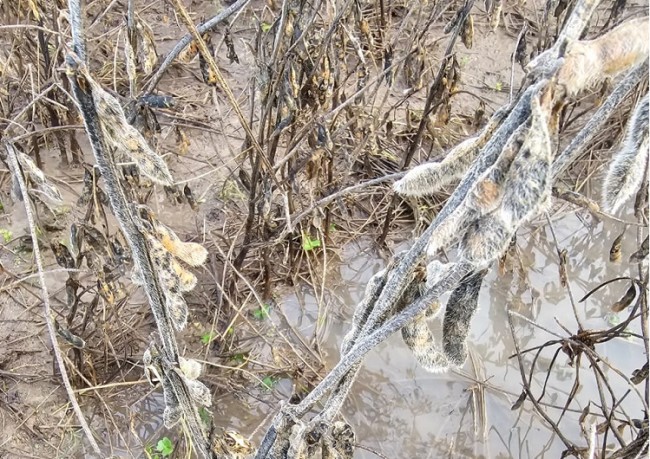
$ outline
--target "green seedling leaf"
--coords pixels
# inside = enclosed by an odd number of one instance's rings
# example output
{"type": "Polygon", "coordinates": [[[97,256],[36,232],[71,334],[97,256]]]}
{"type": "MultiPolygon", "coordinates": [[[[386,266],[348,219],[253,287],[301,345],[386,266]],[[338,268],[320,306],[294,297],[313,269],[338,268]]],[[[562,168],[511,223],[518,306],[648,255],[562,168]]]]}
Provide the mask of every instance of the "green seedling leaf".
{"type": "Polygon", "coordinates": [[[200,340],[203,345],[207,345],[211,343],[216,337],[216,334],[213,332],[207,332],[202,335],[201,336],[200,340]]]}
{"type": "Polygon", "coordinates": [[[231,360],[238,363],[245,363],[247,359],[245,354],[241,353],[238,353],[231,357],[231,360]]]}
{"type": "Polygon", "coordinates": [[[174,446],[171,440],[167,437],[163,437],[163,438],[159,440],[156,446],[156,450],[161,453],[162,457],[167,457],[171,455],[174,449],[174,446]]]}
{"type": "Polygon", "coordinates": [[[154,451],[153,445],[146,445],[145,450],[145,455],[146,455],[148,459],[161,459],[160,455],[154,451]]]}
{"type": "Polygon", "coordinates": [[[614,326],[616,326],[620,324],[621,320],[618,314],[614,313],[607,313],[604,318],[607,324],[608,324],[613,327],[614,326]]]}
{"type": "Polygon", "coordinates": [[[253,311],[253,316],[257,319],[261,321],[269,317],[270,307],[270,306],[266,304],[262,305],[257,309],[253,311]]]}
{"type": "Polygon", "coordinates": [[[12,232],[8,230],[3,228],[4,229],[0,229],[0,238],[1,236],[5,244],[11,241],[13,237],[13,236],[12,232]]]}
{"type": "Polygon", "coordinates": [[[277,384],[277,380],[270,376],[266,376],[262,381],[262,387],[266,390],[272,390],[275,385],[277,384]]]}
{"type": "Polygon", "coordinates": [[[210,425],[212,417],[209,411],[204,407],[200,407],[199,411],[199,415],[203,423],[208,426],[210,425]]]}
{"type": "Polygon", "coordinates": [[[495,85],[495,90],[499,92],[502,91],[503,87],[503,83],[499,81],[495,85]]]}
{"type": "Polygon", "coordinates": [[[308,251],[310,251],[316,248],[321,247],[321,241],[318,239],[312,239],[309,235],[305,234],[303,234],[303,241],[302,246],[303,250],[308,251]]]}
{"type": "Polygon", "coordinates": [[[261,28],[264,33],[268,32],[272,27],[272,24],[264,22],[261,23],[261,28]]]}
{"type": "Polygon", "coordinates": [[[144,449],[145,454],[148,459],[160,459],[160,458],[159,454],[155,453],[153,450],[153,446],[151,445],[146,445],[145,450],[144,449]]]}

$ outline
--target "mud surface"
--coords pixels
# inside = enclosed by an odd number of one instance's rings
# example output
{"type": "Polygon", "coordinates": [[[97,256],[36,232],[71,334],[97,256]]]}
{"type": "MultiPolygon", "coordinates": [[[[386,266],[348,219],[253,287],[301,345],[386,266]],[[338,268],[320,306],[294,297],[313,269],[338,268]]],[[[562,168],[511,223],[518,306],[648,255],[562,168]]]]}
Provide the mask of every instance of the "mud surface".
{"type": "MultiPolygon", "coordinates": [[[[503,273],[490,272],[481,292],[479,311],[473,321],[469,347],[471,360],[459,371],[434,376],[420,369],[399,336],[394,336],[369,355],[343,414],[353,427],[360,445],[354,458],[519,457],[559,457],[565,447],[529,405],[510,410],[521,392],[521,380],[506,310],[512,310],[561,335],[558,323],[573,331],[577,329],[567,289],[560,285],[556,245],[546,221],[541,219],[519,233],[517,249],[503,273]]],[[[241,316],[231,313],[236,338],[206,345],[202,340],[211,324],[219,322],[225,337],[228,326],[212,308],[224,268],[215,250],[199,274],[201,287],[190,299],[191,321],[179,339],[187,353],[207,362],[205,380],[213,390],[212,416],[218,427],[233,429],[258,441],[282,401],[288,400],[295,388],[286,368],[313,367],[312,383],[338,361],[338,347],[369,278],[385,265],[391,253],[375,249],[374,240],[361,234],[336,235],[322,270],[311,260],[322,282],[314,287],[297,276],[295,286],[273,285],[274,302],[268,314],[254,315],[261,308],[252,297],[241,303],[241,316]],[[251,375],[242,361],[244,351],[262,361],[251,375]]],[[[3,170],[1,227],[9,232],[0,254],[3,271],[0,286],[0,457],[89,457],[83,437],[59,379],[44,322],[40,288],[33,269],[22,205],[8,198],[8,172],[3,170]]],[[[201,204],[197,212],[170,204],[163,191],[155,189],[148,205],[183,238],[227,249],[220,236],[229,220],[224,203],[238,202],[243,216],[247,203],[232,178],[240,164],[243,133],[226,99],[200,81],[197,60],[188,65],[171,67],[158,89],[175,97],[178,108],[161,113],[158,146],[178,182],[190,184],[201,204]],[[185,147],[179,141],[175,129],[185,131],[190,141],[185,147]]],[[[144,381],[140,358],[155,327],[141,290],[124,278],[127,299],[117,311],[102,304],[93,312],[98,318],[87,335],[88,350],[63,349],[71,362],[85,361],[83,374],[71,375],[79,401],[107,455],[122,457],[146,457],[160,438],[167,436],[180,445],[180,432],[162,427],[163,395],[144,381]],[[108,364],[104,369],[91,366],[101,356],[108,364]]],[[[474,47],[470,50],[457,46],[464,93],[453,100],[454,131],[447,137],[441,136],[431,151],[418,151],[416,163],[435,157],[476,129],[469,122],[482,99],[487,115],[510,99],[511,80],[517,88],[523,74],[519,66],[512,68],[511,57],[521,20],[517,7],[507,8],[501,27],[492,32],[481,6],[476,6],[474,47]]],[[[586,328],[603,328],[617,320],[608,309],[627,290],[627,284],[615,283],[580,304],[576,301],[600,283],[615,277],[634,275],[635,266],[608,262],[609,245],[626,228],[623,223],[603,220],[564,204],[553,208],[552,220],[559,247],[569,251],[568,277],[578,313],[586,328]]],[[[225,46],[217,46],[219,62],[239,101],[247,97],[254,57],[244,42],[251,40],[254,19],[266,6],[254,0],[232,29],[240,63],[228,63],[225,46]]],[[[159,55],[165,55],[182,34],[163,2],[135,4],[154,29],[159,55]]],[[[45,171],[62,190],[66,203],[75,203],[82,187],[83,168],[62,166],[57,152],[41,150],[45,171]]],[[[545,400],[553,400],[549,413],[558,418],[576,371],[561,353],[551,371],[545,400]]],[[[642,343],[637,339],[611,341],[604,352],[626,376],[644,363],[642,343]]],[[[50,250],[46,250],[45,268],[51,301],[61,320],[65,314],[65,273],[60,273],[50,250]]],[[[580,412],[598,391],[587,378],[565,416],[576,430],[566,435],[578,438],[580,412]]],[[[553,338],[547,331],[515,318],[520,347],[532,347],[553,338]]],[[[80,211],[71,204],[54,219],[60,228],[43,236],[43,243],[69,240],[65,229],[80,211]]],[[[390,247],[407,247],[412,228],[404,226],[389,234],[390,247]]],[[[623,245],[623,260],[637,249],[636,227],[627,227],[623,245]]],[[[196,18],[214,14],[221,6],[193,5],[196,18]]],[[[82,130],[77,130],[86,163],[93,164],[92,155],[82,130]]],[[[116,41],[117,20],[95,26],[116,41]]],[[[642,418],[641,408],[630,398],[622,402],[632,417],[642,418]]],[[[624,393],[628,384],[612,372],[610,382],[614,390],[624,393]]],[[[424,95],[412,98],[413,109],[423,109],[424,95]]],[[[534,378],[533,387],[539,391],[546,372],[534,378]]],[[[407,88],[400,79],[394,88],[395,97],[407,88]]],[[[540,363],[550,365],[552,355],[543,354],[540,363]]],[[[597,417],[586,417],[585,425],[601,422],[597,417]]],[[[440,319],[432,323],[439,338],[440,319]]],[[[431,50],[436,63],[442,50],[431,50]]],[[[443,36],[442,27],[433,27],[433,33],[443,36]]]]}
{"type": "MultiPolygon", "coordinates": [[[[554,333],[562,334],[559,324],[571,330],[577,327],[568,290],[561,286],[554,240],[546,221],[540,220],[519,233],[517,253],[503,274],[491,273],[481,289],[478,312],[473,320],[469,344],[470,358],[461,370],[440,374],[430,374],[420,368],[399,335],[395,335],[368,355],[351,396],[344,406],[343,416],[354,427],[359,445],[354,458],[388,457],[397,459],[451,457],[484,458],[557,458],[565,446],[529,404],[515,410],[511,409],[521,392],[522,384],[507,316],[508,309],[518,313],[554,333]]],[[[353,308],[362,297],[367,280],[386,265],[386,254],[371,248],[372,242],[364,239],[343,247],[339,255],[342,261],[330,270],[324,291],[301,286],[281,297],[277,307],[285,312],[291,326],[308,339],[317,334],[326,362],[332,365],[338,361],[338,347],[349,326],[353,308]],[[320,311],[326,311],[326,319],[319,320],[320,311]]],[[[595,219],[586,212],[558,208],[552,222],[559,246],[569,250],[568,274],[571,292],[576,301],[602,282],[617,277],[634,275],[634,267],[609,262],[606,255],[610,244],[625,227],[620,223],[595,219]]],[[[255,439],[261,437],[260,429],[274,413],[278,402],[291,396],[292,381],[280,379],[272,392],[264,395],[264,400],[236,397],[226,394],[216,400],[215,418],[218,425],[230,426],[255,439]]],[[[625,292],[627,285],[622,283],[602,290],[583,303],[577,303],[579,316],[585,328],[604,329],[621,319],[609,309],[625,292]]],[[[568,357],[560,353],[547,383],[548,413],[556,420],[562,410],[577,370],[568,364],[568,357]]],[[[128,410],[139,413],[141,439],[151,443],[169,432],[161,427],[161,394],[155,393],[147,396],[128,410]]],[[[619,339],[607,344],[602,353],[626,375],[643,365],[645,352],[639,339],[619,339]]],[[[583,385],[565,416],[568,437],[580,436],[578,419],[588,402],[598,400],[598,389],[591,377],[583,377],[583,385]]],[[[515,320],[520,348],[533,347],[554,338],[552,334],[520,319],[515,320]]],[[[539,392],[544,383],[553,353],[547,350],[539,359],[540,370],[534,375],[532,387],[539,392]]],[[[613,371],[607,373],[613,391],[621,396],[629,385],[613,371]]],[[[630,254],[637,248],[635,230],[628,229],[623,243],[622,254],[630,254]]],[[[636,400],[622,403],[631,417],[642,417],[642,408],[636,400]]],[[[586,426],[603,421],[596,414],[584,420],[586,426]]],[[[440,317],[430,324],[440,338],[441,322],[440,317]]],[[[584,363],[580,369],[586,375],[588,368],[584,363]]],[[[280,320],[273,312],[269,320],[280,320]]]]}

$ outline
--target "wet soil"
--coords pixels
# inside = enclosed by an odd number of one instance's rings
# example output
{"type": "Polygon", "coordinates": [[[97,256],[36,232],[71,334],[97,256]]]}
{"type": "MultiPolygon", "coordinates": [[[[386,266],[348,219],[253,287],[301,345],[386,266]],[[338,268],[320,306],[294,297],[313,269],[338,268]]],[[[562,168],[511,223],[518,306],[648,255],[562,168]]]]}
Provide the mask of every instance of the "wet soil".
{"type": "MultiPolygon", "coordinates": [[[[354,457],[424,458],[447,457],[558,457],[564,447],[531,408],[510,411],[522,388],[506,313],[509,308],[556,332],[559,322],[572,330],[576,328],[566,288],[560,287],[555,245],[546,221],[540,220],[519,233],[517,254],[504,274],[491,273],[481,292],[480,309],[473,322],[470,344],[471,360],[459,371],[434,376],[420,369],[399,336],[394,336],[367,357],[363,370],[343,413],[355,430],[360,447],[354,457]]],[[[288,346],[278,335],[299,336],[314,349],[305,358],[320,377],[338,361],[338,347],[369,278],[385,265],[390,253],[376,249],[372,236],[341,235],[329,251],[327,269],[318,271],[322,284],[274,285],[275,302],[268,316],[255,317],[258,306],[252,299],[241,305],[247,323],[235,326],[236,343],[229,347],[222,341],[207,346],[201,340],[216,315],[209,309],[222,269],[214,252],[200,273],[201,287],[192,297],[190,323],[180,339],[187,352],[208,362],[205,380],[213,390],[212,416],[217,426],[234,429],[258,441],[279,405],[294,391],[293,380],[280,370],[288,364],[275,362],[288,346]],[[262,362],[252,375],[246,375],[247,364],[241,362],[242,349],[262,362]],[[252,339],[260,330],[267,335],[263,341],[252,339]],[[265,384],[265,374],[272,375],[270,387],[265,384]]],[[[13,236],[2,244],[0,260],[4,269],[0,289],[0,457],[90,457],[57,373],[43,317],[40,288],[33,274],[31,251],[23,248],[26,224],[21,202],[12,202],[3,186],[1,225],[13,236]]],[[[244,135],[225,98],[199,81],[197,61],[188,65],[172,67],[159,86],[161,92],[175,96],[177,108],[162,113],[158,146],[179,182],[189,183],[202,203],[196,212],[170,204],[162,190],[155,190],[150,204],[159,217],[183,238],[215,246],[229,218],[224,203],[239,205],[245,211],[245,196],[232,184],[244,135]],[[186,132],[191,142],[182,155],[172,126],[186,132]]],[[[180,433],[162,426],[163,395],[144,381],[140,360],[154,326],[140,290],[126,281],[129,297],[117,315],[100,305],[88,352],[104,354],[111,370],[85,365],[84,375],[73,375],[78,398],[106,454],[121,457],[145,457],[160,438],[168,435],[182,451],[180,433]]],[[[453,100],[453,114],[470,118],[482,98],[489,114],[509,99],[513,44],[521,23],[518,15],[506,8],[503,26],[492,32],[481,6],[476,8],[474,47],[470,51],[458,46],[464,93],[453,100]]],[[[560,246],[569,252],[569,281],[576,300],[604,280],[629,274],[635,266],[612,264],[606,259],[610,243],[624,229],[621,223],[597,220],[589,214],[563,206],[553,209],[553,225],[560,246]]],[[[241,63],[227,63],[225,46],[218,47],[219,62],[238,100],[247,96],[254,57],[243,42],[251,39],[253,18],[265,8],[262,2],[253,1],[232,30],[241,63]]],[[[182,34],[164,4],[136,2],[136,7],[154,28],[159,54],[164,56],[182,34]]],[[[42,151],[46,174],[62,189],[66,202],[75,202],[81,188],[83,169],[62,167],[57,152],[42,151]]],[[[604,327],[612,318],[607,309],[624,293],[626,286],[615,284],[577,307],[587,327],[604,327]]],[[[606,353],[626,375],[643,363],[643,347],[637,340],[609,342],[606,353]]],[[[561,356],[551,374],[546,396],[562,407],[575,370],[561,356]]],[[[58,271],[51,252],[46,252],[46,276],[54,308],[65,315],[63,286],[67,277],[58,271]]],[[[522,321],[516,321],[521,347],[529,347],[549,339],[548,333],[522,321]]],[[[594,396],[596,388],[584,385],[567,415],[577,430],[581,408],[594,396]]],[[[452,142],[443,140],[434,153],[418,152],[418,162],[439,154],[473,128],[460,124],[452,142]]],[[[407,245],[411,230],[402,228],[390,235],[390,247],[407,245]]],[[[637,248],[634,228],[628,228],[622,251],[627,256],[637,248]]],[[[196,17],[213,15],[221,6],[192,3],[196,17]]],[[[62,228],[68,227],[78,209],[71,206],[57,220],[62,228]]],[[[112,39],[116,37],[117,19],[96,25],[112,39]]],[[[77,135],[88,164],[93,156],[82,131],[77,135]]],[[[69,237],[63,230],[43,235],[44,243],[69,237]]],[[[65,353],[71,361],[85,357],[69,347],[65,353]]],[[[523,72],[515,65],[513,81],[517,87],[523,72]]],[[[612,374],[612,384],[618,391],[627,387],[612,374]]],[[[425,98],[413,97],[412,108],[421,109],[425,98]]],[[[396,94],[407,88],[402,81],[395,88],[396,94]]],[[[292,338],[294,347],[302,348],[301,340],[292,338]]],[[[434,33],[442,36],[442,27],[434,27],[434,33]]],[[[629,412],[642,416],[632,405],[629,412]]],[[[439,320],[433,327],[439,335],[439,320]]]]}

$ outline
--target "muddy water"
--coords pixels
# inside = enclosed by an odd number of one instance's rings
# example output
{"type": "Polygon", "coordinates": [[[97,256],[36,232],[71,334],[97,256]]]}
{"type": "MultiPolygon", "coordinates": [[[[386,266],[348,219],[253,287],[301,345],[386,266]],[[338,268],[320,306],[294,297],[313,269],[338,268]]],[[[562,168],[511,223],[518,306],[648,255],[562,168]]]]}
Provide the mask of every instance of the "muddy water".
{"type": "MultiPolygon", "coordinates": [[[[511,309],[553,332],[563,334],[558,322],[574,332],[577,328],[567,290],[560,285],[555,244],[547,221],[540,219],[519,233],[517,254],[502,275],[493,268],[481,290],[479,309],[472,323],[469,348],[473,357],[461,370],[440,374],[429,374],[418,366],[399,336],[394,336],[370,353],[343,414],[355,429],[359,445],[354,458],[428,458],[449,457],[520,458],[559,457],[565,448],[527,401],[519,410],[510,410],[522,388],[517,360],[509,358],[515,350],[507,319],[507,310],[511,309]]],[[[612,241],[622,232],[624,224],[598,220],[586,213],[559,209],[552,221],[559,246],[569,251],[568,275],[580,318],[584,328],[607,328],[615,318],[609,312],[609,306],[619,299],[628,287],[623,283],[616,283],[599,292],[583,303],[576,303],[582,296],[603,281],[619,276],[634,275],[635,265],[609,263],[608,252],[612,241]]],[[[336,363],[341,339],[347,330],[354,307],[361,298],[368,279],[386,264],[386,255],[371,249],[369,243],[360,242],[347,245],[341,252],[342,264],[328,275],[327,289],[320,299],[329,309],[319,334],[325,356],[330,367],[336,363]]],[[[216,401],[214,414],[218,423],[259,439],[278,403],[290,394],[290,384],[286,380],[278,385],[265,403],[244,406],[233,397],[226,396],[216,401]]],[[[293,326],[308,338],[314,334],[319,314],[318,297],[310,288],[302,287],[284,298],[281,305],[293,326]]],[[[567,365],[567,357],[562,353],[557,359],[550,376],[544,401],[555,406],[546,408],[551,418],[557,421],[576,374],[576,369],[567,365]]],[[[602,355],[627,375],[644,364],[643,345],[639,340],[616,340],[598,348],[602,355]]],[[[582,386],[561,424],[564,435],[581,444],[578,417],[589,400],[599,401],[590,370],[583,364],[581,370],[582,386]]],[[[160,426],[161,396],[153,392],[133,407],[144,416],[140,437],[150,444],[166,432],[160,426]]],[[[532,347],[554,338],[548,332],[516,318],[516,334],[522,348],[532,347]]],[[[532,389],[539,394],[554,351],[547,350],[539,358],[532,389]]],[[[636,394],[630,394],[622,405],[631,418],[642,418],[641,404],[636,394]]],[[[629,227],[623,245],[623,260],[636,250],[636,228],[629,227]]],[[[611,371],[605,371],[618,398],[629,386],[611,371]]],[[[586,425],[601,423],[603,418],[589,415],[585,421],[586,425]]],[[[438,318],[430,324],[439,339],[441,323],[438,318]]],[[[526,358],[526,371],[530,369],[531,356],[526,358]]],[[[608,444],[614,442],[610,433],[608,444]]]]}
{"type": "MultiPolygon", "coordinates": [[[[507,308],[514,310],[556,333],[562,333],[556,320],[572,331],[577,330],[567,290],[560,285],[555,244],[548,225],[541,220],[519,234],[517,263],[527,272],[526,280],[511,272],[500,276],[493,268],[481,291],[479,310],[472,323],[470,347],[477,369],[468,361],[462,371],[431,375],[419,367],[399,336],[394,336],[368,355],[352,396],[346,405],[344,413],[355,429],[359,443],[392,458],[479,457],[559,457],[564,447],[527,403],[522,410],[510,410],[522,389],[517,360],[509,358],[515,350],[507,320],[507,308]],[[489,386],[484,388],[484,419],[481,423],[480,393],[474,379],[486,381],[489,386]]],[[[622,232],[624,224],[598,221],[584,213],[561,213],[552,220],[559,247],[569,250],[569,276],[572,293],[576,301],[599,283],[614,277],[632,274],[630,265],[610,263],[607,256],[612,240],[622,232]]],[[[324,299],[338,305],[327,324],[325,336],[325,347],[332,362],[337,361],[337,348],[348,327],[353,308],[362,297],[366,281],[386,264],[382,256],[362,245],[352,244],[343,251],[340,278],[330,280],[331,295],[324,299]]],[[[608,309],[627,289],[627,284],[617,283],[593,296],[588,302],[576,304],[584,328],[607,328],[610,319],[608,309]]],[[[638,341],[617,340],[598,350],[627,375],[644,364],[643,345],[638,341]]],[[[563,407],[576,372],[562,354],[557,360],[548,383],[546,401],[563,407]]],[[[583,364],[581,380],[585,383],[572,407],[578,412],[567,413],[562,423],[564,435],[576,440],[579,434],[577,418],[589,399],[598,400],[593,378],[583,364]]],[[[546,332],[517,319],[516,330],[521,347],[530,347],[554,338],[546,332]]],[[[636,249],[636,230],[629,227],[623,246],[624,260],[636,249]]],[[[631,417],[642,418],[639,400],[633,396],[626,408],[631,417]]],[[[621,395],[628,386],[610,371],[613,388],[621,395]]],[[[545,351],[538,367],[545,370],[550,363],[553,351],[545,351]]],[[[308,314],[317,309],[315,297],[306,296],[304,300],[308,314]]],[[[546,371],[536,371],[534,379],[536,388],[543,383],[546,371]]],[[[355,458],[373,458],[376,454],[358,449],[355,458]]],[[[561,409],[547,408],[551,418],[558,419],[561,409]]],[[[441,325],[439,319],[431,324],[438,337],[441,325]]],[[[603,421],[589,416],[586,423],[603,421]]]]}

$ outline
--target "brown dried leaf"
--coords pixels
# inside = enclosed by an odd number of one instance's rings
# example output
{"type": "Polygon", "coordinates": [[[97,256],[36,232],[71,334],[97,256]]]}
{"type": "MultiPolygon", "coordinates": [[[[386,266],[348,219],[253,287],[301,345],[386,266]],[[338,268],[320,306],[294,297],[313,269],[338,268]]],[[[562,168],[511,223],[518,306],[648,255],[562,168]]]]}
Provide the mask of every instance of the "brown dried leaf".
{"type": "Polygon", "coordinates": [[[126,69],[130,87],[136,88],[137,76],[137,64],[135,51],[137,44],[131,41],[131,35],[127,29],[125,36],[126,36],[124,48],[125,54],[125,61],[126,69]]]}
{"type": "Polygon", "coordinates": [[[475,111],[474,114],[473,118],[472,125],[473,126],[477,128],[483,124],[485,120],[485,105],[484,101],[480,101],[479,105],[475,111]]]}
{"type": "Polygon", "coordinates": [[[198,203],[197,203],[189,186],[186,184],[183,189],[183,193],[186,199],[192,210],[196,210],[198,207],[198,203]]]}
{"type": "Polygon", "coordinates": [[[568,253],[566,249],[562,249],[558,254],[560,259],[559,271],[560,279],[562,287],[566,287],[568,283],[567,265],[568,263],[568,253]]]}
{"type": "Polygon", "coordinates": [[[634,208],[636,217],[640,218],[648,215],[648,181],[644,180],[642,185],[636,194],[634,208]]]}
{"type": "Polygon", "coordinates": [[[590,403],[592,402],[588,402],[587,406],[583,409],[579,418],[579,422],[581,426],[583,423],[590,411],[590,403]]]}
{"type": "Polygon", "coordinates": [[[638,263],[643,261],[648,255],[649,251],[649,239],[647,236],[638,251],[634,252],[630,257],[630,262],[634,262],[638,263]]]}
{"type": "Polygon", "coordinates": [[[82,233],[83,239],[97,254],[105,256],[109,255],[108,251],[109,243],[104,234],[93,226],[87,224],[83,224],[83,231],[82,233]]]}
{"type": "Polygon", "coordinates": [[[41,16],[38,4],[35,0],[28,0],[28,5],[36,21],[40,21],[41,20],[41,16]]]}
{"type": "Polygon", "coordinates": [[[359,22],[359,27],[360,31],[364,36],[370,34],[370,30],[368,21],[365,19],[361,19],[359,22]]]}
{"type": "Polygon", "coordinates": [[[78,254],[81,252],[83,240],[83,227],[78,227],[74,222],[70,228],[70,237],[71,249],[73,253],[78,254]]]}
{"type": "Polygon", "coordinates": [[[178,155],[185,156],[189,150],[190,145],[191,143],[186,133],[177,126],[176,129],[176,138],[178,150],[178,155]]]}
{"type": "Polygon", "coordinates": [[[298,81],[298,75],[297,66],[294,62],[290,62],[288,70],[288,79],[289,87],[291,94],[294,99],[298,99],[300,95],[300,85],[298,81]]]}
{"type": "Polygon", "coordinates": [[[508,254],[506,251],[498,260],[498,268],[499,276],[503,276],[506,274],[507,270],[507,262],[508,254]]]}
{"type": "Polygon", "coordinates": [[[71,277],[69,277],[66,282],[65,290],[66,292],[66,305],[71,308],[74,304],[76,299],[76,294],[79,287],[79,284],[77,280],[71,277]]]}
{"type": "Polygon", "coordinates": [[[179,282],[179,287],[181,292],[189,292],[195,287],[197,283],[197,279],[195,275],[191,272],[186,269],[172,257],[171,262],[171,266],[172,270],[177,277],[179,282]]]}
{"type": "Polygon", "coordinates": [[[553,14],[555,18],[559,18],[562,13],[567,9],[568,5],[568,4],[567,0],[560,0],[557,5],[555,9],[553,14]]]}
{"type": "Polygon", "coordinates": [[[523,68],[528,64],[529,60],[527,52],[527,31],[525,30],[522,32],[521,39],[518,41],[515,53],[515,62],[519,63],[523,68]]]}
{"type": "Polygon", "coordinates": [[[35,194],[39,197],[44,196],[54,203],[59,204],[63,204],[63,199],[58,189],[53,185],[49,181],[41,170],[29,156],[22,152],[16,150],[15,153],[24,175],[29,184],[29,190],[30,194],[35,194]]]}
{"type": "Polygon", "coordinates": [[[609,252],[609,258],[610,262],[618,263],[621,261],[622,255],[621,251],[622,245],[622,241],[625,234],[625,229],[613,242],[609,252]]]}
{"type": "Polygon", "coordinates": [[[114,305],[116,297],[111,284],[100,278],[97,278],[97,287],[98,291],[101,296],[109,305],[114,305]]]}
{"type": "MultiPolygon", "coordinates": [[[[205,262],[208,252],[202,245],[192,242],[184,242],[168,227],[156,220],[153,220],[154,228],[153,226],[154,234],[161,244],[170,254],[191,266],[195,267],[200,266],[205,262]]],[[[181,281],[184,282],[183,275],[188,276],[181,271],[177,271],[176,267],[172,264],[172,268],[176,273],[181,281]]]]}
{"type": "Polygon", "coordinates": [[[619,434],[619,435],[623,435],[626,427],[630,424],[626,423],[620,423],[616,428],[616,429],[619,434]]]}
{"type": "Polygon", "coordinates": [[[393,81],[395,73],[395,68],[392,68],[393,60],[393,49],[392,45],[388,44],[384,49],[383,58],[383,70],[388,73],[386,75],[386,80],[389,87],[393,86],[393,81]]]}
{"type": "Polygon", "coordinates": [[[235,49],[234,45],[230,31],[230,28],[227,28],[224,35],[224,42],[227,48],[227,57],[230,63],[234,62],[239,63],[239,59],[235,49]]]}
{"type": "Polygon", "coordinates": [[[473,47],[474,27],[474,22],[473,17],[470,13],[464,22],[462,31],[461,32],[461,39],[464,45],[467,49],[471,49],[473,47]]]}
{"type": "Polygon", "coordinates": [[[136,22],[136,28],[141,45],[139,48],[141,50],[140,57],[144,73],[147,75],[151,74],[158,62],[158,56],[156,51],[154,34],[150,26],[145,22],[138,18],[136,22]]]}
{"type": "Polygon", "coordinates": [[[622,298],[614,304],[611,308],[613,312],[619,312],[627,308],[632,302],[636,296],[636,289],[635,284],[632,284],[622,298]]]}
{"type": "Polygon", "coordinates": [[[149,107],[156,108],[170,108],[175,105],[175,101],[172,96],[151,94],[147,94],[142,96],[139,100],[143,103],[149,107]]]}
{"type": "Polygon", "coordinates": [[[525,390],[523,390],[516,402],[512,405],[511,410],[516,410],[520,408],[523,404],[527,397],[527,394],[525,390]]]}
{"type": "MultiPolygon", "coordinates": [[[[365,64],[362,61],[357,68],[357,83],[356,90],[359,91],[365,87],[368,81],[368,71],[365,64]]],[[[359,104],[364,103],[365,99],[365,95],[362,93],[355,98],[355,102],[359,104]]]]}
{"type": "Polygon", "coordinates": [[[70,331],[65,328],[61,327],[57,320],[55,318],[54,322],[54,326],[57,333],[71,345],[77,348],[82,349],[87,345],[84,340],[76,335],[72,334],[70,331]]]}
{"type": "Polygon", "coordinates": [[[85,169],[83,182],[84,184],[82,191],[78,200],[77,201],[77,206],[82,207],[88,204],[90,201],[94,187],[94,182],[92,174],[88,169],[85,169]]]}
{"type": "MultiPolygon", "coordinates": [[[[210,86],[216,86],[218,80],[216,74],[213,70],[208,63],[207,59],[199,51],[199,61],[201,73],[204,83],[210,86]]],[[[211,40],[211,36],[206,33],[202,37],[205,42],[209,52],[214,56],[214,48],[211,40]]]]}
{"type": "Polygon", "coordinates": [[[497,1],[499,2],[494,5],[494,7],[489,16],[489,20],[490,26],[493,31],[497,29],[499,26],[501,17],[502,7],[501,1],[497,1]]]}
{"type": "Polygon", "coordinates": [[[52,242],[51,247],[56,259],[57,263],[60,266],[66,269],[72,269],[76,268],[76,264],[74,259],[67,246],[59,242],[52,242]]]}
{"type": "Polygon", "coordinates": [[[189,63],[195,58],[199,51],[197,43],[193,40],[179,55],[178,58],[181,62],[185,63],[189,63]]]}
{"type": "Polygon", "coordinates": [[[634,370],[632,374],[630,379],[632,383],[637,384],[641,383],[643,381],[648,378],[649,368],[647,361],[642,368],[634,370]]]}
{"type": "Polygon", "coordinates": [[[171,185],[173,180],[166,163],[159,155],[154,152],[140,132],[126,121],[124,111],[118,101],[95,81],[85,67],[80,64],[76,79],[82,87],[91,87],[98,115],[98,119],[104,135],[104,139],[109,146],[115,149],[117,153],[129,156],[137,165],[141,172],[153,181],[162,185],[171,185]]]}
{"type": "Polygon", "coordinates": [[[144,233],[149,249],[151,260],[157,272],[159,283],[165,295],[165,306],[171,320],[176,330],[180,331],[186,326],[188,315],[188,310],[187,305],[181,293],[181,281],[178,275],[172,266],[173,258],[162,243],[158,239],[148,232],[144,233]]]}
{"type": "MultiPolygon", "coordinates": [[[[453,55],[449,66],[447,75],[448,75],[449,84],[448,88],[450,93],[455,93],[459,89],[461,81],[461,68],[459,63],[455,55],[453,55]]],[[[449,101],[446,102],[449,104],[449,101]]]]}
{"type": "Polygon", "coordinates": [[[610,425],[608,421],[605,421],[597,425],[596,429],[596,433],[600,435],[605,433],[609,427],[609,425],[610,425]]]}

